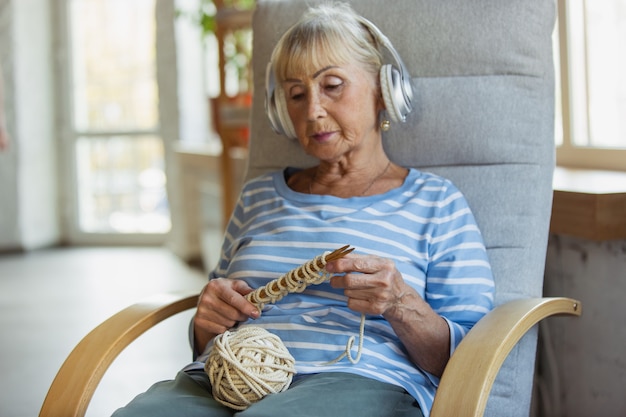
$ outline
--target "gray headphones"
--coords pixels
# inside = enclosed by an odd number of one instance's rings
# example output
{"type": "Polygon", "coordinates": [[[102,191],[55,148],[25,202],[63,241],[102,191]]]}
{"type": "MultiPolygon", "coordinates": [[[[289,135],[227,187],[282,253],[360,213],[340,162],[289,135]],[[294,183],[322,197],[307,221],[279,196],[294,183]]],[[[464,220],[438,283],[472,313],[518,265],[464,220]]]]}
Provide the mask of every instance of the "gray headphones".
{"type": "MultiPolygon", "coordinates": [[[[404,122],[412,109],[413,92],[409,73],[399,55],[387,37],[370,21],[362,17],[358,20],[369,30],[372,35],[390,54],[393,60],[393,64],[385,64],[381,66],[379,77],[384,104],[389,117],[395,122],[404,122]]],[[[291,139],[296,138],[295,130],[287,111],[284,92],[282,88],[276,89],[276,84],[271,62],[267,64],[266,74],[265,109],[272,128],[276,133],[284,135],[291,139]]]]}

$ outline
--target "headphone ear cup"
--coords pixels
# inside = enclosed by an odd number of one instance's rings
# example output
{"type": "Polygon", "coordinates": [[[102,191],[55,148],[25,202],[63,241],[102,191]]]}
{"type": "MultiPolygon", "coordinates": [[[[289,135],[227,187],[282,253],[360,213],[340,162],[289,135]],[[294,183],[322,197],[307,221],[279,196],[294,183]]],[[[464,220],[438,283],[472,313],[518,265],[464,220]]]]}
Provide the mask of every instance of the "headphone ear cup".
{"type": "Polygon", "coordinates": [[[280,124],[281,130],[279,133],[281,133],[290,139],[296,139],[297,137],[293,124],[289,116],[287,109],[285,95],[283,88],[278,88],[274,90],[275,114],[279,124],[280,124]]]}
{"type": "Polygon", "coordinates": [[[283,90],[280,88],[276,88],[271,62],[269,62],[266,68],[265,101],[265,109],[271,126],[274,131],[279,134],[284,135],[292,139],[296,138],[295,130],[286,109],[286,103],[283,90]]]}
{"type": "Polygon", "coordinates": [[[395,122],[401,122],[405,119],[400,108],[400,104],[404,104],[398,102],[398,97],[403,101],[401,88],[399,84],[395,81],[399,79],[400,76],[392,65],[382,65],[380,72],[380,83],[384,104],[389,117],[395,122]],[[396,73],[394,77],[394,72],[396,73]]]}
{"type": "Polygon", "coordinates": [[[265,107],[266,113],[272,129],[277,133],[282,134],[282,129],[280,129],[279,123],[277,119],[276,110],[275,100],[273,92],[266,90],[265,107]]]}
{"type": "Polygon", "coordinates": [[[269,120],[271,128],[277,133],[282,134],[282,130],[277,117],[275,100],[274,91],[275,90],[274,85],[275,85],[272,70],[271,61],[266,67],[265,90],[265,108],[266,114],[269,120]]]}

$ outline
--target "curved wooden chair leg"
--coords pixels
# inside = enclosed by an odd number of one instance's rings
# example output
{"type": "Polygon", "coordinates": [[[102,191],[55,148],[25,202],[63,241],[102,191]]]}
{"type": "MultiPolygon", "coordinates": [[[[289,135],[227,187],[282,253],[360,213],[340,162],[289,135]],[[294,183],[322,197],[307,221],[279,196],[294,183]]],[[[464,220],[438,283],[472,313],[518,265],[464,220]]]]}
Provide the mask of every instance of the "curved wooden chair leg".
{"type": "Polygon", "coordinates": [[[84,416],[90,401],[102,377],[110,365],[122,350],[143,333],[158,323],[178,313],[196,306],[199,294],[194,294],[160,294],[133,305],[119,312],[105,321],[85,336],[70,354],[58,372],[49,390],[40,412],[40,417],[73,417],[84,416]]]}
{"type": "Polygon", "coordinates": [[[448,364],[441,379],[431,412],[431,417],[482,417],[494,381],[502,364],[512,349],[526,332],[537,323],[545,318],[556,315],[571,315],[580,316],[582,309],[580,301],[568,298],[531,298],[511,301],[496,308],[477,323],[458,346],[448,364]]]}

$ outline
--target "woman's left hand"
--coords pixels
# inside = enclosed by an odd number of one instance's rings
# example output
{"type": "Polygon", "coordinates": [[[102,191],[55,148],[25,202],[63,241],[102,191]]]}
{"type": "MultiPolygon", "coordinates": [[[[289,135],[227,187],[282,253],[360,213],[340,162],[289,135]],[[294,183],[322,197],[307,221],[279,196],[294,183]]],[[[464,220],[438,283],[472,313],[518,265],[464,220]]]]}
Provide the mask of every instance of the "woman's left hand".
{"type": "Polygon", "coordinates": [[[344,288],[344,294],[348,299],[348,308],[358,312],[373,315],[385,315],[400,305],[405,295],[409,292],[419,297],[415,291],[405,283],[401,274],[397,269],[393,261],[389,259],[373,256],[351,254],[343,258],[328,263],[326,267],[327,271],[334,274],[344,274],[333,276],[330,282],[333,288],[344,288]]]}
{"type": "Polygon", "coordinates": [[[333,288],[343,288],[349,308],[357,312],[373,315],[381,315],[388,321],[407,350],[412,361],[424,370],[437,376],[441,376],[450,356],[450,332],[447,322],[431,308],[429,304],[411,287],[405,281],[392,260],[375,256],[350,254],[340,259],[330,262],[326,266],[327,271],[334,274],[343,274],[332,277],[330,283],[333,288]]]}

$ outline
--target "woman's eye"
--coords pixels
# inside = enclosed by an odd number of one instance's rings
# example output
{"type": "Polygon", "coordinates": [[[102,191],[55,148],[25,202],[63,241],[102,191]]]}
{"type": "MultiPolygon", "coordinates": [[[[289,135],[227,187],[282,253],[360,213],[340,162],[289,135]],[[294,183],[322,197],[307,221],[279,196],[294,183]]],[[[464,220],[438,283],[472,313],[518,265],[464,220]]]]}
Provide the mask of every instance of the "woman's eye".
{"type": "Polygon", "coordinates": [[[304,92],[298,91],[291,91],[290,96],[289,96],[291,100],[301,100],[305,96],[304,92]]]}
{"type": "Polygon", "coordinates": [[[335,77],[328,77],[325,84],[324,85],[324,89],[331,91],[336,90],[343,85],[343,81],[339,78],[335,77]]]}
{"type": "Polygon", "coordinates": [[[340,86],[340,84],[330,84],[326,86],[326,89],[332,91],[338,89],[340,86]]]}

